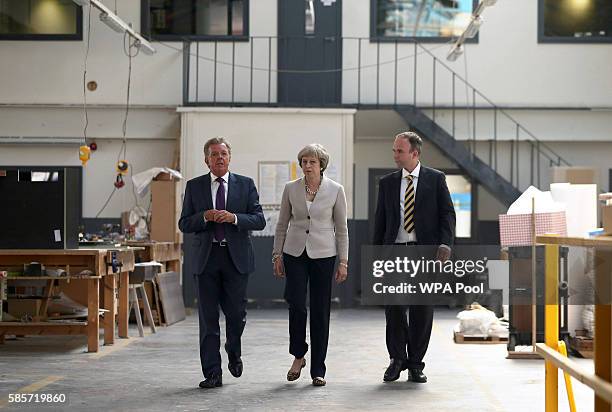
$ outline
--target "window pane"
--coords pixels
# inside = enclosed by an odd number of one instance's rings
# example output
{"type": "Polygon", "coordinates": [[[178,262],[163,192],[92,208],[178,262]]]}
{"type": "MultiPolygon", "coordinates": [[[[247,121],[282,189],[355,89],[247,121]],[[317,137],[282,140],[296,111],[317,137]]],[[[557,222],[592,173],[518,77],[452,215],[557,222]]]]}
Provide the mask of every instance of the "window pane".
{"type": "Polygon", "coordinates": [[[313,0],[305,0],[305,34],[310,35],[315,33],[315,15],[314,4],[313,0]]]}
{"type": "Polygon", "coordinates": [[[544,37],[591,38],[612,37],[612,2],[609,0],[544,0],[544,37]]]}
{"type": "Polygon", "coordinates": [[[472,206],[471,197],[471,184],[463,175],[447,175],[446,177],[447,183],[456,214],[456,237],[461,238],[467,238],[471,237],[472,206]]]}
{"type": "Polygon", "coordinates": [[[51,34],[62,34],[66,35],[77,34],[77,5],[71,0],[0,0],[0,34],[9,34],[13,35],[26,34],[36,34],[40,35],[51,34]]]}
{"type": "Polygon", "coordinates": [[[377,0],[377,36],[382,37],[446,37],[459,36],[465,29],[469,23],[474,1],[470,0],[377,0]]]}
{"type": "Polygon", "coordinates": [[[197,28],[195,34],[202,35],[228,35],[228,0],[197,0],[196,13],[196,22],[197,28]]]}
{"type": "Polygon", "coordinates": [[[243,23],[244,5],[244,0],[150,0],[150,26],[152,35],[209,36],[217,36],[240,35],[244,33],[243,23]],[[231,19],[231,26],[228,25],[231,19]]]}
{"type": "Polygon", "coordinates": [[[244,35],[243,21],[244,16],[243,1],[241,0],[232,0],[232,35],[244,35]]]}

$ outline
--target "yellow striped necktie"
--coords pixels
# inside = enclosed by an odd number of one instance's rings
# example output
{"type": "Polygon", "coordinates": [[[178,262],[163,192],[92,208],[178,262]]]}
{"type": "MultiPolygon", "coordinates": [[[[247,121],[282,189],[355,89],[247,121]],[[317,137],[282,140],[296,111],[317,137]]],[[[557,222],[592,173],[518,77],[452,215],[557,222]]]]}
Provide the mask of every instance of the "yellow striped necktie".
{"type": "Polygon", "coordinates": [[[413,182],[413,176],[409,175],[405,177],[409,180],[405,191],[404,202],[404,219],[403,226],[407,233],[412,233],[414,230],[414,216],[415,196],[415,192],[413,182]]]}

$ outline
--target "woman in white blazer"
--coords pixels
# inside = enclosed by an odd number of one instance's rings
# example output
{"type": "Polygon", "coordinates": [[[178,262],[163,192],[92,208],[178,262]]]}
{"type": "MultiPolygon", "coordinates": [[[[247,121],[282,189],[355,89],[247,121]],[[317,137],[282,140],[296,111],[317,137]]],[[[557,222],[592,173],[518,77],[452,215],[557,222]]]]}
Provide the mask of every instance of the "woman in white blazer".
{"type": "Polygon", "coordinates": [[[306,297],[308,285],[310,293],[311,378],[314,386],[323,386],[327,383],[324,378],[326,370],[325,364],[328,342],[332,279],[337,257],[339,261],[335,275],[336,282],[343,282],[347,278],[348,257],[347,205],[343,186],[323,175],[329,163],[329,155],[323,146],[314,143],[303,148],[298,154],[298,160],[305,177],[287,183],[284,189],[274,242],[273,253],[274,274],[280,278],[286,277],[285,298],[289,306],[289,324],[290,344],[289,351],[295,358],[286,378],[291,382],[299,378],[302,369],[306,364],[304,357],[309,348],[306,342],[306,322],[307,318],[306,297]]]}

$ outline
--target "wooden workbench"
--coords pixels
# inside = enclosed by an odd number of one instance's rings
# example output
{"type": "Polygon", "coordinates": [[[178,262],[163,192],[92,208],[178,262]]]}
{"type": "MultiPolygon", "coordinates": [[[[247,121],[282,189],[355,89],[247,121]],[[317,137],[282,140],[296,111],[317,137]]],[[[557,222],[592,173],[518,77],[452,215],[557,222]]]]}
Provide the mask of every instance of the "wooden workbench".
{"type": "Polygon", "coordinates": [[[5,270],[33,262],[37,262],[49,268],[64,268],[68,275],[59,277],[41,276],[19,276],[2,279],[2,283],[21,280],[47,280],[46,298],[50,297],[52,284],[57,280],[81,282],[85,282],[87,286],[88,317],[86,322],[69,321],[56,323],[43,321],[46,317],[47,298],[43,303],[40,313],[40,321],[23,323],[19,322],[0,322],[0,343],[6,334],[25,335],[86,335],[88,339],[88,352],[95,352],[99,351],[99,335],[100,281],[103,281],[104,307],[106,311],[104,318],[104,344],[113,344],[115,333],[115,311],[117,290],[119,297],[118,313],[119,329],[119,337],[128,338],[128,272],[133,270],[135,259],[134,250],[126,248],[116,249],[79,249],[57,250],[0,250],[0,270],[5,270]],[[114,274],[111,267],[111,254],[116,254],[116,259],[121,265],[114,274]],[[93,275],[77,275],[85,270],[89,270],[93,275]],[[116,284],[119,276],[119,285],[116,284]]]}
{"type": "MultiPolygon", "coordinates": [[[[537,243],[552,245],[557,245],[594,248],[595,252],[595,312],[594,353],[595,375],[607,382],[612,382],[612,361],[611,357],[612,347],[612,261],[612,236],[603,236],[590,238],[574,237],[565,237],[546,235],[536,237],[537,243]]],[[[611,405],[603,398],[595,396],[595,412],[611,412],[611,405]]]]}
{"type": "MultiPolygon", "coordinates": [[[[179,273],[182,284],[181,265],[181,243],[149,241],[128,241],[123,243],[125,246],[139,248],[135,252],[137,262],[146,262],[155,261],[162,264],[161,272],[174,272],[179,273]]],[[[155,282],[145,282],[146,292],[149,296],[149,300],[155,321],[160,326],[165,326],[164,317],[162,313],[159,295],[155,282]]]]}
{"type": "Polygon", "coordinates": [[[155,261],[160,263],[164,266],[162,271],[171,271],[180,273],[181,243],[163,242],[128,241],[123,244],[129,247],[135,247],[139,248],[135,252],[137,262],[146,262],[155,261]]]}

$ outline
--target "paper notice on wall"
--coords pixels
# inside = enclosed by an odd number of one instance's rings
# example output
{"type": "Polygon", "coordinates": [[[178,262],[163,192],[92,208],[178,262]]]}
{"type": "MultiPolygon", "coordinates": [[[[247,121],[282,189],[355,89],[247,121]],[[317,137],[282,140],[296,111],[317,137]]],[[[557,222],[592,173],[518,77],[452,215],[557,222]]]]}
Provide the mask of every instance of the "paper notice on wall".
{"type": "Polygon", "coordinates": [[[551,194],[556,203],[563,203],[566,207],[567,235],[583,237],[588,235],[590,231],[597,227],[597,185],[593,184],[584,184],[552,183],[550,187],[551,194]]]}
{"type": "Polygon", "coordinates": [[[280,205],[284,188],[286,184],[290,179],[290,162],[259,162],[258,167],[258,188],[260,199],[260,204],[265,205],[280,205]]]}
{"type": "Polygon", "coordinates": [[[253,231],[252,235],[256,237],[271,237],[275,235],[275,232],[278,221],[279,214],[280,210],[277,208],[270,209],[266,207],[263,211],[265,220],[266,220],[266,225],[263,230],[257,231],[253,231]]]}

